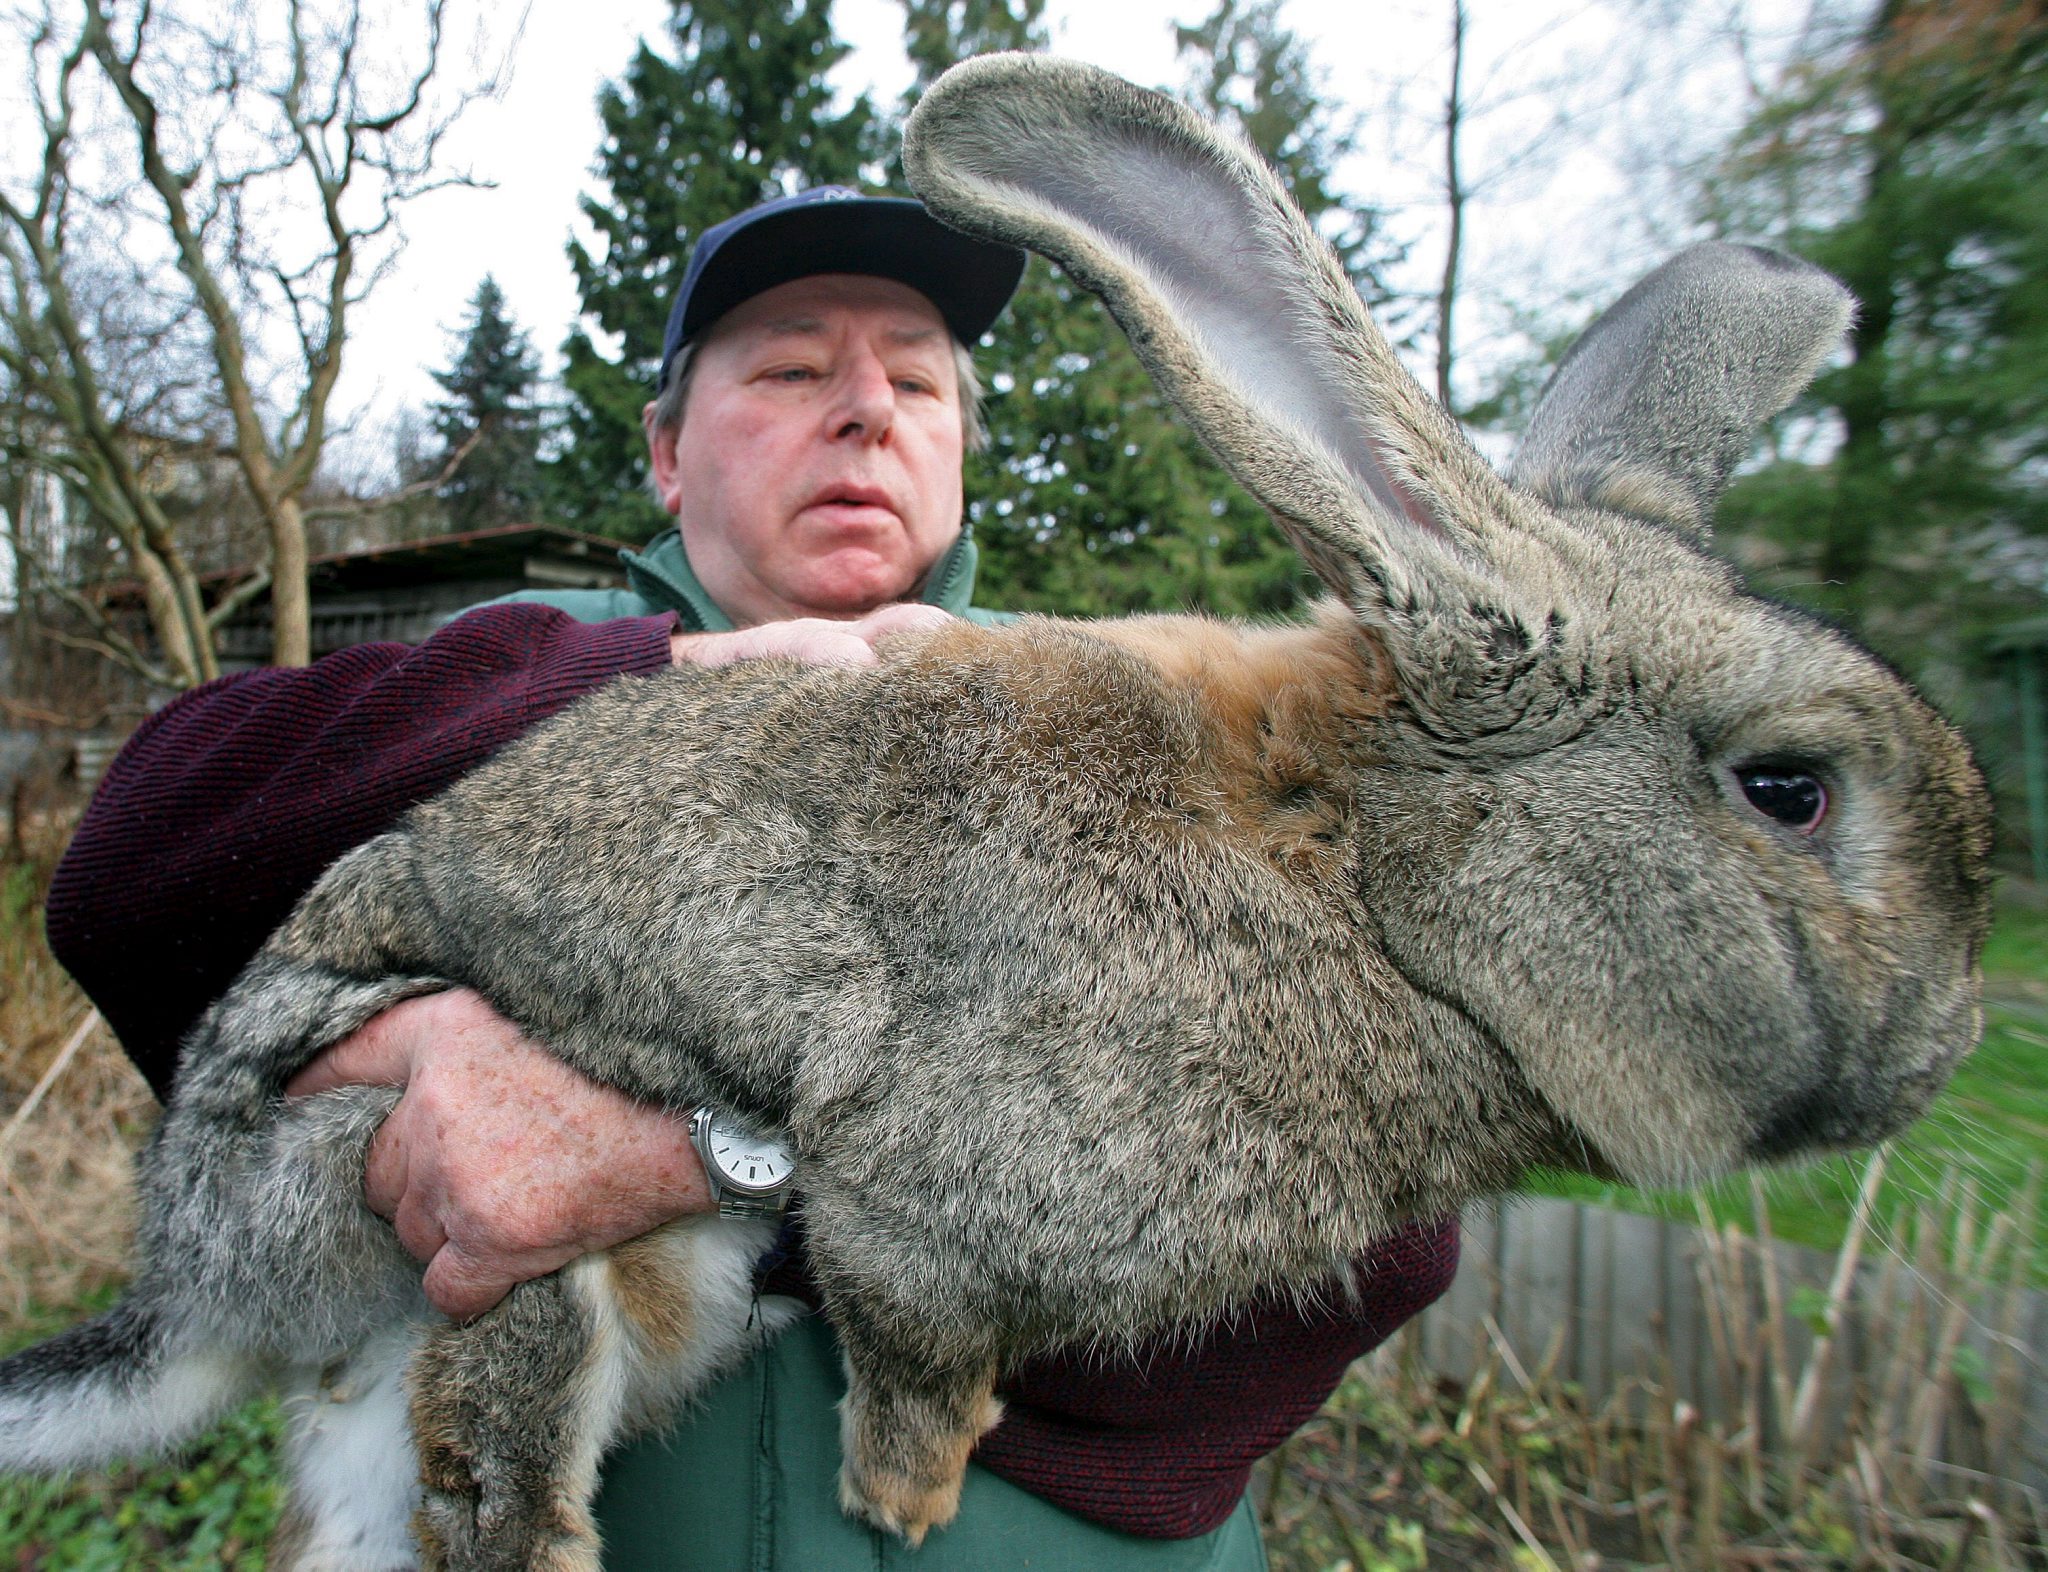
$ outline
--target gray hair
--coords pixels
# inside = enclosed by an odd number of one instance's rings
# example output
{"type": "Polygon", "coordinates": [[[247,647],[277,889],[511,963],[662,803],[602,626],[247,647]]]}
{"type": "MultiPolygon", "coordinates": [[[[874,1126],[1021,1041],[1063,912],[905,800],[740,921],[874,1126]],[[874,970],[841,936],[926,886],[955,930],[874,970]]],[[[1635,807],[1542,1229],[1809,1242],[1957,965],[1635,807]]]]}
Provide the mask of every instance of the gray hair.
{"type": "MultiPolygon", "coordinates": [[[[961,413],[964,450],[977,453],[987,446],[987,432],[981,409],[983,389],[969,348],[957,339],[951,340],[961,413]]],[[[670,365],[667,381],[655,402],[651,427],[657,435],[674,431],[681,426],[694,369],[696,342],[683,345],[670,365]]]]}

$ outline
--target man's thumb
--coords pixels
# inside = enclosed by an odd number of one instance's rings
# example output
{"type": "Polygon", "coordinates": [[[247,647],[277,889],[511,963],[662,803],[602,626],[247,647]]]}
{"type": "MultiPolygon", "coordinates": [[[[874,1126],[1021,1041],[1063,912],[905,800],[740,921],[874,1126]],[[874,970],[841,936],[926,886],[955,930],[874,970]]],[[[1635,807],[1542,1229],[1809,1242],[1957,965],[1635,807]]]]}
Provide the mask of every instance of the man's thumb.
{"type": "Polygon", "coordinates": [[[392,1019],[409,1009],[414,1001],[409,1000],[377,1015],[345,1039],[329,1047],[290,1080],[285,1087],[286,1096],[306,1096],[348,1085],[406,1086],[412,1070],[411,1052],[401,1023],[392,1019]]]}

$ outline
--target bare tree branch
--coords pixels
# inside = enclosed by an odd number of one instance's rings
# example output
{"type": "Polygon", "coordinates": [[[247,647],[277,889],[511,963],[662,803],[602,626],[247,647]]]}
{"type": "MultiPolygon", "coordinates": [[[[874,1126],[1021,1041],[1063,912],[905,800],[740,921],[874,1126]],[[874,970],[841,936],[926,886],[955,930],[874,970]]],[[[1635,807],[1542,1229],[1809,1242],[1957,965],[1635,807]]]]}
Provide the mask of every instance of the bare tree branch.
{"type": "Polygon", "coordinates": [[[43,575],[33,561],[16,552],[16,560],[31,575],[37,588],[73,610],[98,634],[97,638],[80,637],[57,627],[44,627],[43,634],[64,647],[83,649],[113,661],[153,685],[164,688],[180,687],[179,674],[150,658],[116,626],[101,604],[71,587],[43,575]]]}
{"type": "Polygon", "coordinates": [[[270,588],[272,577],[268,568],[260,569],[221,597],[208,612],[208,627],[217,630],[242,609],[253,602],[270,588]]]}
{"type": "Polygon", "coordinates": [[[12,364],[44,402],[47,418],[69,439],[64,448],[139,564],[148,558],[155,571],[144,576],[152,591],[152,615],[164,653],[187,682],[213,675],[210,649],[198,633],[200,609],[197,588],[177,549],[167,520],[137,469],[133,452],[112,421],[63,263],[65,193],[71,186],[69,155],[72,132],[71,80],[84,60],[84,40],[61,59],[51,102],[37,100],[45,135],[40,178],[33,207],[26,211],[0,189],[0,218],[13,232],[0,235],[0,258],[14,285],[6,323],[17,351],[12,364]]]}
{"type": "MultiPolygon", "coordinates": [[[[217,460],[231,457],[238,496],[268,537],[268,567],[230,594],[236,608],[269,588],[277,661],[300,662],[311,654],[304,496],[337,429],[330,408],[344,359],[350,312],[390,270],[405,204],[470,177],[440,164],[444,136],[476,97],[497,90],[496,72],[451,88],[441,81],[449,47],[446,0],[417,0],[411,46],[393,38],[393,16],[353,0],[306,0],[208,7],[78,0],[79,21],[60,23],[49,0],[39,15],[0,22],[29,47],[29,101],[41,124],[41,171],[0,190],[0,367],[60,455],[45,462],[121,543],[144,585],[163,662],[178,684],[213,674],[212,635],[227,611],[205,606],[162,501],[167,477],[195,476],[201,497],[222,483],[217,460]],[[311,215],[319,238],[309,254],[279,248],[281,211],[311,215]]],[[[92,642],[135,670],[134,650],[104,636],[92,642]]],[[[202,517],[225,540],[217,511],[202,517]]]]}
{"type": "Polygon", "coordinates": [[[305,516],[308,522],[367,516],[438,491],[454,479],[463,464],[492,430],[492,423],[486,420],[448,454],[447,459],[435,473],[368,498],[352,499],[346,502],[306,505],[305,516]]]}
{"type": "Polygon", "coordinates": [[[1437,327],[1436,378],[1439,401],[1446,410],[1454,409],[1452,388],[1453,348],[1453,323],[1462,250],[1464,212],[1467,195],[1460,169],[1460,132],[1465,111],[1463,80],[1467,19],[1465,0],[1451,0],[1451,67],[1444,111],[1445,200],[1450,224],[1437,303],[1437,327]]]}
{"type": "Polygon", "coordinates": [[[110,705],[86,715],[67,714],[0,695],[0,712],[17,721],[77,731],[89,731],[105,724],[120,707],[110,705]]]}

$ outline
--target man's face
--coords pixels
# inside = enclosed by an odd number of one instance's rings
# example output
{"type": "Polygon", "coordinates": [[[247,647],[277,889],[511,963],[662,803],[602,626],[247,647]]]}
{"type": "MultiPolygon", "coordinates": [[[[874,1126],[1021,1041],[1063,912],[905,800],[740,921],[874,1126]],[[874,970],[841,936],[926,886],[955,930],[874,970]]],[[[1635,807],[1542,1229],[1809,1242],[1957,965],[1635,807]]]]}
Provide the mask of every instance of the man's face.
{"type": "Polygon", "coordinates": [[[927,572],[958,534],[962,512],[962,419],[949,330],[931,301],[906,285],[877,277],[830,274],[798,279],[753,297],[718,321],[699,344],[679,431],[650,434],[656,488],[665,507],[676,516],[692,566],[713,598],[741,626],[795,616],[856,617],[883,603],[914,598],[927,572]]]}

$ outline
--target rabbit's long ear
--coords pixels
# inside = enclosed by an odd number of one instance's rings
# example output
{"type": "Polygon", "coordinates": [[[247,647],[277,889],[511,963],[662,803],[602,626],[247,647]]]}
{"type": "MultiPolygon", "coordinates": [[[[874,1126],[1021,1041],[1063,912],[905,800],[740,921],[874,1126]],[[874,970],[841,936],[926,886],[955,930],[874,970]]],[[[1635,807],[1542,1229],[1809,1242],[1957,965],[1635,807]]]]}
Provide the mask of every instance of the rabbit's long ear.
{"type": "Polygon", "coordinates": [[[1854,300],[1834,277],[1796,258],[1764,248],[1708,242],[1684,251],[1638,283],[1588,329],[1562,361],[1546,388],[1509,474],[1512,482],[1556,507],[1596,507],[1636,515],[1703,537],[1730,473],[1749,448],[1760,425],[1791,403],[1844,333],[1853,315],[1854,300]]]}
{"type": "Polygon", "coordinates": [[[1395,359],[1341,268],[1258,156],[1171,100],[1089,66],[1027,55],[991,55],[957,65],[926,93],[906,128],[904,163],[918,195],[948,224],[1044,253],[1109,306],[1155,379],[1226,465],[1273,512],[1315,570],[1352,603],[1394,597],[1430,557],[1484,564],[1511,502],[1505,486],[1395,359]]]}

